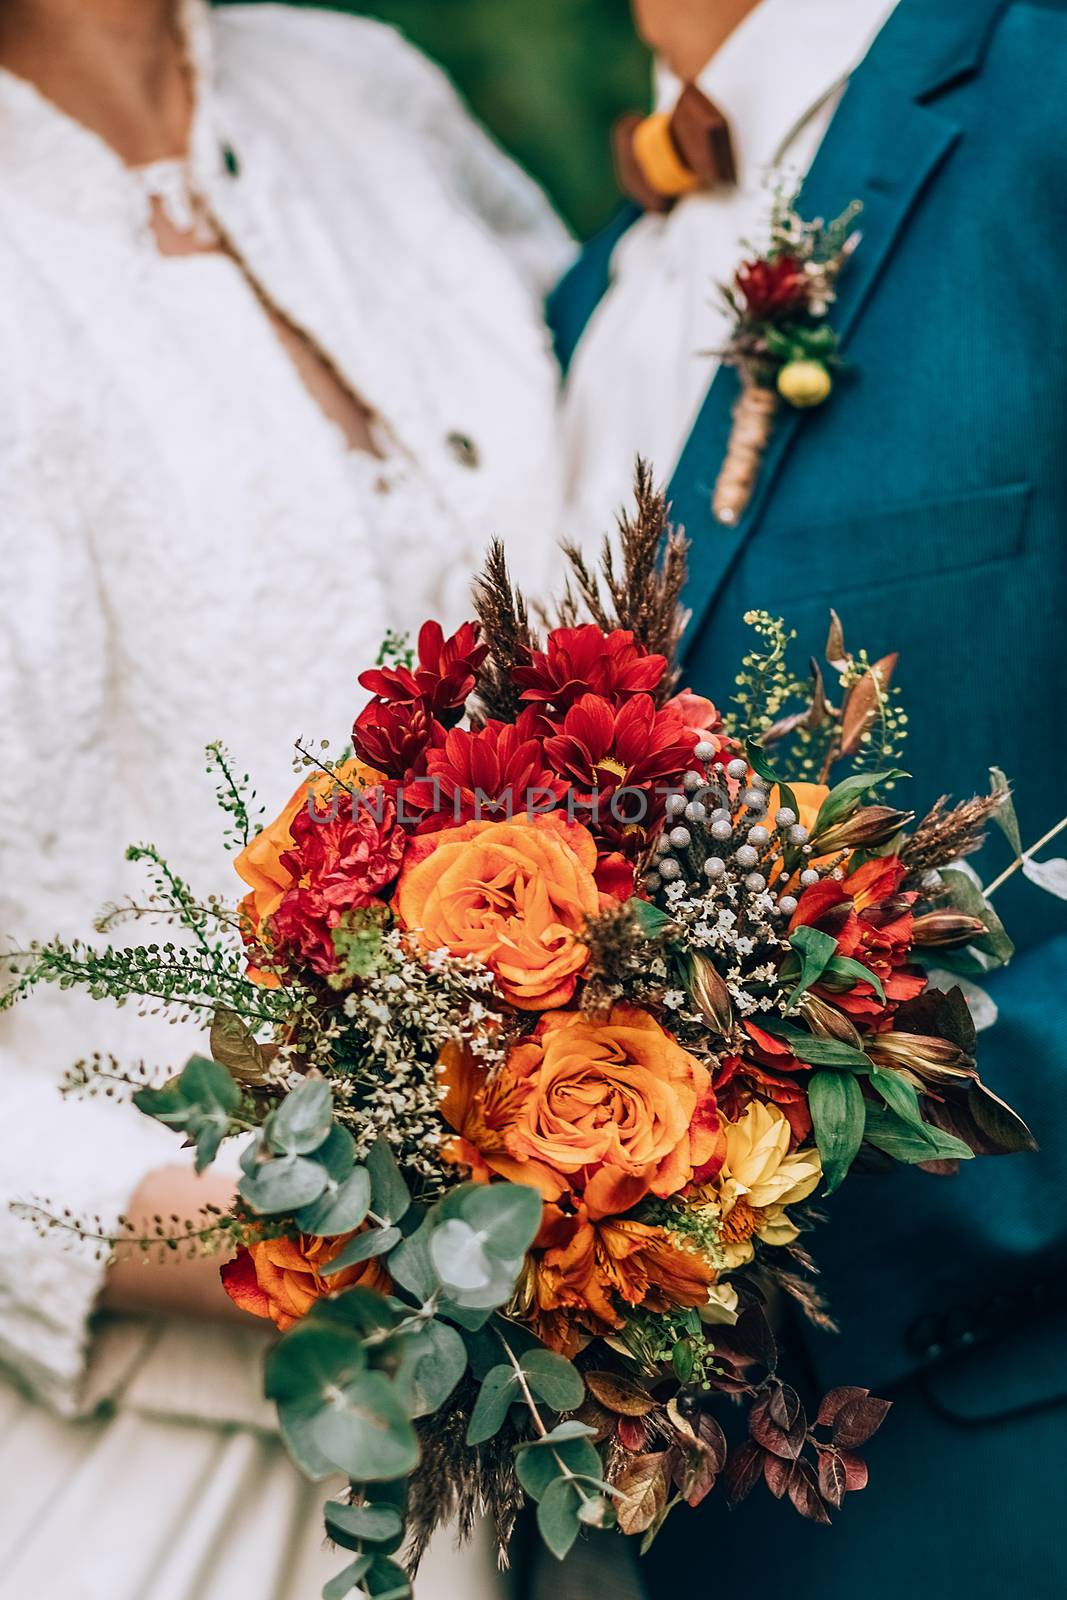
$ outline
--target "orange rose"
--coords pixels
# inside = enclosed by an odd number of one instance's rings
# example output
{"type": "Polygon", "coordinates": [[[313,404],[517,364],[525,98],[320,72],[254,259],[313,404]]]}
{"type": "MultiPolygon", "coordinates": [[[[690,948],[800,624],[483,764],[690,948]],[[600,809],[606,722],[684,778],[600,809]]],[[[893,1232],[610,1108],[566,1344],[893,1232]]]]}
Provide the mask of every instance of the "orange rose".
{"type": "Polygon", "coordinates": [[[569,1002],[589,953],[580,936],[585,924],[600,909],[601,899],[594,876],[597,864],[596,845],[587,829],[554,813],[499,822],[472,822],[413,842],[396,888],[395,906],[405,926],[417,935],[425,951],[444,949],[454,956],[475,958],[493,970],[501,990],[514,1007],[543,1011],[569,1002]]]}
{"type": "Polygon", "coordinates": [[[329,1239],[301,1234],[298,1240],[283,1238],[263,1240],[238,1250],[236,1257],[221,1268],[220,1275],[227,1294],[242,1309],[254,1315],[271,1319],[283,1332],[304,1316],[318,1299],[357,1284],[384,1292],[391,1286],[388,1274],[377,1260],[358,1263],[324,1279],[320,1271],[334,1259],[354,1235],[350,1233],[329,1239]]]}
{"type": "Polygon", "coordinates": [[[240,905],[257,933],[263,922],[277,910],[285,894],[294,884],[294,877],[281,862],[281,856],[295,847],[290,827],[301,808],[307,805],[309,792],[318,800],[330,795],[339,782],[351,788],[370,788],[382,781],[381,774],[358,760],[350,759],[338,765],[336,777],[324,771],[302,783],[278,817],[250,841],[234,862],[236,873],[252,890],[240,905]]]}
{"type": "Polygon", "coordinates": [[[621,1218],[592,1220],[584,1206],[572,1217],[550,1205],[527,1271],[522,1314],[547,1346],[572,1357],[591,1337],[622,1328],[626,1324],[618,1303],[657,1310],[704,1305],[717,1272],[702,1256],[687,1248],[664,1229],[621,1218]]]}
{"type": "Polygon", "coordinates": [[[446,1091],[440,1107],[444,1120],[458,1135],[442,1150],[445,1159],[469,1168],[471,1177],[477,1182],[490,1182],[495,1175],[539,1190],[546,1200],[558,1200],[568,1189],[567,1181],[539,1162],[513,1156],[506,1141],[507,1131],[514,1124],[518,1104],[526,1087],[505,1070],[492,1077],[461,1045],[448,1044],[441,1053],[442,1083],[446,1091]]]}
{"type": "Polygon", "coordinates": [[[707,1069],[667,1034],[649,1014],[620,1004],[605,1022],[571,1011],[544,1019],[533,1038],[513,1049],[503,1075],[517,1082],[513,1119],[503,1135],[510,1154],[566,1176],[571,1189],[583,1195],[591,1217],[626,1212],[650,1192],[663,1198],[677,1192],[716,1157],[722,1136],[707,1069]]]}

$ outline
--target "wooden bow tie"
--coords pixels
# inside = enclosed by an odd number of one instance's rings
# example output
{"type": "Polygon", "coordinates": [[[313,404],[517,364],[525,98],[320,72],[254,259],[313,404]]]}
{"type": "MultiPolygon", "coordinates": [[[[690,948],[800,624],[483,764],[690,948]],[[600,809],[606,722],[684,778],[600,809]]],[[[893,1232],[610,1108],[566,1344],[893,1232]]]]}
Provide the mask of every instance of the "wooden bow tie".
{"type": "Polygon", "coordinates": [[[644,117],[633,113],[620,120],[615,129],[615,157],[620,184],[645,210],[666,213],[680,197],[698,190],[736,182],[736,167],[728,122],[718,107],[694,85],[687,85],[673,111],[644,117]]]}

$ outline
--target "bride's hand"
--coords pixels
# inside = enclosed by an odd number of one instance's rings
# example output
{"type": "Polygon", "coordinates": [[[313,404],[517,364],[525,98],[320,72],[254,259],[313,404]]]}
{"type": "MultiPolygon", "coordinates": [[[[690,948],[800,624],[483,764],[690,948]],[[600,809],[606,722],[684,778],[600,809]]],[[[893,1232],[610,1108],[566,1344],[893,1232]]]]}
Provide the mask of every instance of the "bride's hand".
{"type": "MultiPolygon", "coordinates": [[[[255,1319],[238,1310],[222,1288],[218,1272],[227,1255],[205,1255],[187,1259],[183,1253],[169,1253],[161,1263],[155,1251],[145,1255],[138,1247],[120,1245],[107,1277],[101,1303],[111,1310],[166,1313],[214,1320],[237,1321],[250,1328],[257,1326],[255,1319]]],[[[203,1206],[211,1204],[227,1211],[233,1199],[234,1181],[220,1173],[208,1172],[198,1176],[190,1167],[174,1165],[148,1173],[132,1199],[127,1216],[140,1233],[151,1234],[156,1217],[197,1218],[203,1206]]]]}

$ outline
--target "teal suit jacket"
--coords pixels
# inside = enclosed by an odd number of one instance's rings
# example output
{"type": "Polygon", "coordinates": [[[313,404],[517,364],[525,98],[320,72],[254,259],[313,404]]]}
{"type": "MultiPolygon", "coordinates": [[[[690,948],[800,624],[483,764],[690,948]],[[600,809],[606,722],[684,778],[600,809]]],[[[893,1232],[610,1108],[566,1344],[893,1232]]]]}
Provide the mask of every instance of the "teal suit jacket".
{"type": "MultiPolygon", "coordinates": [[[[714,522],[710,496],[725,450],[738,379],[726,369],[713,382],[669,489],[675,517],[692,539],[686,681],[725,700],[747,639],[741,616],[753,606],[783,615],[798,631],[798,658],[821,654],[831,604],[841,613],[848,638],[880,655],[896,649],[911,725],[904,763],[915,776],[907,799],[918,809],[946,790],[960,796],[985,789],[994,762],[1013,776],[1025,842],[1034,840],[1067,810],[1067,317],[1062,270],[1067,244],[1067,0],[903,0],[850,85],[800,196],[804,216],[835,215],[860,198],[863,242],[845,274],[834,316],[852,373],[822,410],[782,416],[754,500],[736,529],[714,522]]],[[[890,1575],[870,1566],[871,1543],[895,1525],[904,1542],[917,1538],[930,1564],[919,1594],[1067,1594],[1067,1553],[1032,1539],[1018,1556],[984,1503],[962,1569],[936,1564],[954,1540],[934,1505],[964,1517],[985,1495],[1016,1496],[1052,1527],[1051,1505],[1067,1506],[1050,1440],[1067,1418],[1067,1286],[1067,906],[1016,880],[997,902],[1019,946],[1014,965],[990,983],[1001,1020],[982,1040],[982,1075],[1029,1119],[1042,1144],[1039,1155],[976,1161],[951,1181],[912,1172],[851,1180],[832,1205],[830,1223],[812,1240],[841,1335],[801,1334],[818,1381],[895,1389],[901,1403],[870,1451],[875,1487],[847,1504],[836,1531],[783,1528],[788,1538],[747,1568],[737,1566],[740,1524],[716,1534],[715,1583],[749,1572],[760,1594],[888,1592],[890,1575]],[[794,1559],[830,1564],[830,1580],[796,1587],[794,1559]]],[[[589,248],[553,297],[551,315],[564,364],[609,282],[612,248],[637,214],[631,210],[589,248]]],[[[681,1514],[665,1533],[660,1560],[678,1557],[671,1540],[694,1538],[681,1514]]]]}

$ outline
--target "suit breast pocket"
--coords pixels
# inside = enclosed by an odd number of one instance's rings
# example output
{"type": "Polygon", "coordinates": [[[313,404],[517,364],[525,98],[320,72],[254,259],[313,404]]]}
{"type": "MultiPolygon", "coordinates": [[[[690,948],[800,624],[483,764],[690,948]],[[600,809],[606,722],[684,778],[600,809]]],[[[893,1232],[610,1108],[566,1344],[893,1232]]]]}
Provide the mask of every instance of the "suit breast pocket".
{"type": "Polygon", "coordinates": [[[826,595],[838,597],[895,582],[966,571],[1018,556],[1024,549],[1030,485],[1020,483],[944,498],[934,498],[798,526],[792,519],[769,522],[755,536],[746,555],[746,571],[761,578],[763,585],[793,603],[826,595]]]}

